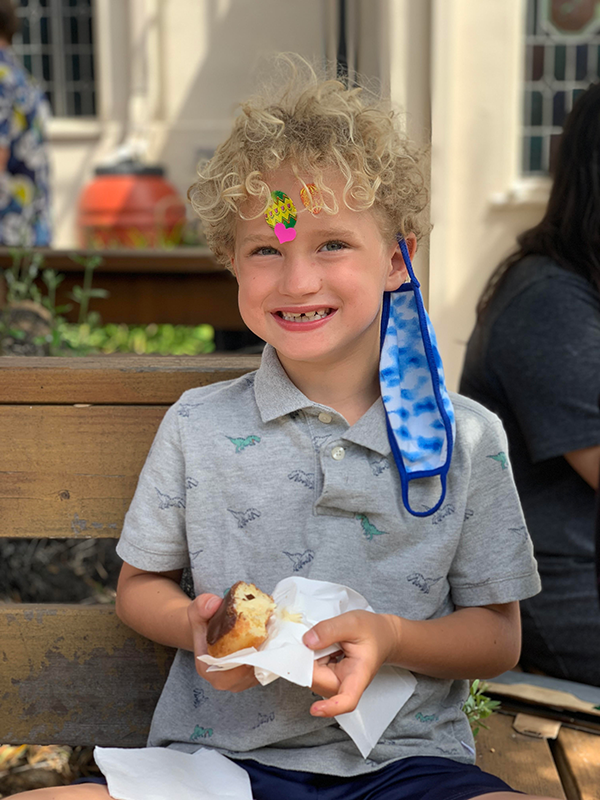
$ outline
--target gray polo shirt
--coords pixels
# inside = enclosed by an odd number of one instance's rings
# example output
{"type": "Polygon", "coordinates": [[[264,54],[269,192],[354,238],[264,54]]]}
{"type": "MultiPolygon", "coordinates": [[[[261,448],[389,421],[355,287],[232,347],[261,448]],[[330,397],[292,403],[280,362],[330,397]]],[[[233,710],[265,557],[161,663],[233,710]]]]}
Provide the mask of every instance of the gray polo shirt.
{"type": "MultiPolygon", "coordinates": [[[[450,614],[456,605],[472,606],[521,600],[540,591],[536,565],[506,455],[506,438],[497,417],[473,401],[452,395],[456,416],[456,440],[445,503],[434,516],[415,518],[402,505],[400,482],[388,442],[383,405],[380,399],[352,427],[333,409],[311,402],[290,382],[272,347],[266,346],[259,371],[239,379],[190,390],[166,414],[143,468],[118,547],[119,556],[136,568],[162,572],[191,566],[195,591],[222,595],[236,580],[248,580],[269,593],[285,577],[293,575],[345,584],[362,593],[376,611],[421,620],[450,614]]],[[[156,710],[148,741],[149,746],[171,746],[187,752],[211,746],[234,758],[249,758],[275,767],[339,775],[361,774],[408,755],[443,756],[471,763],[472,736],[462,709],[469,683],[417,675],[417,688],[366,760],[334,720],[312,717],[308,711],[316,696],[309,690],[281,679],[237,694],[216,691],[196,673],[193,654],[179,650],[156,710]]],[[[411,507],[432,507],[440,494],[438,479],[421,479],[411,491],[411,507]]]]}

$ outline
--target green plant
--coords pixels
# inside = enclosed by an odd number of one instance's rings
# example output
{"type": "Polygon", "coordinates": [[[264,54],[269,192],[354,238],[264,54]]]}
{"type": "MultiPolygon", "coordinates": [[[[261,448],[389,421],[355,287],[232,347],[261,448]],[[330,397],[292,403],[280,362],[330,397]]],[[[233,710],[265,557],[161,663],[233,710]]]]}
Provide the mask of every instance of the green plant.
{"type": "MultiPolygon", "coordinates": [[[[71,309],[72,305],[56,306],[57,289],[65,277],[50,269],[42,270],[44,256],[38,252],[15,249],[11,252],[12,264],[4,272],[7,288],[7,306],[27,299],[43,306],[48,313],[49,334],[31,338],[33,345],[44,346],[49,354],[55,356],[82,355],[119,352],[142,354],[150,353],[176,355],[194,355],[213,352],[214,348],[214,329],[209,325],[188,326],[163,324],[138,325],[114,324],[101,325],[99,313],[89,311],[90,299],[109,297],[105,290],[92,288],[93,272],[103,263],[100,256],[85,257],[73,254],[70,258],[84,267],[83,285],[74,287],[70,297],[79,306],[78,323],[68,323],[62,314],[71,309]],[[47,290],[44,295],[35,282],[39,277],[47,290]]],[[[0,313],[0,346],[3,339],[22,342],[27,339],[27,333],[9,324],[9,313],[0,313]]]]}
{"type": "Polygon", "coordinates": [[[12,262],[10,267],[4,270],[4,278],[6,282],[7,290],[6,298],[8,304],[30,300],[37,302],[41,302],[41,293],[35,283],[44,259],[41,253],[14,248],[10,250],[12,262]]]}
{"type": "Polygon", "coordinates": [[[84,276],[83,287],[75,286],[70,296],[79,306],[78,324],[81,325],[89,321],[89,303],[90,299],[95,298],[103,299],[108,297],[109,293],[103,289],[92,289],[93,271],[104,262],[100,256],[94,256],[86,258],[81,256],[71,255],[71,259],[84,267],[84,276]]]}
{"type": "Polygon", "coordinates": [[[475,738],[478,734],[481,727],[488,728],[482,721],[492,715],[500,707],[500,702],[491,699],[485,693],[487,685],[476,678],[471,684],[468,698],[462,708],[468,719],[475,738]]]}
{"type": "Polygon", "coordinates": [[[53,270],[49,269],[45,269],[42,274],[42,280],[46,287],[48,292],[47,296],[42,298],[42,304],[56,316],[62,314],[70,309],[71,305],[56,307],[56,291],[58,287],[63,281],[65,276],[57,273],[53,270]]]}
{"type": "Polygon", "coordinates": [[[151,324],[143,326],[110,323],[104,326],[87,324],[79,325],[64,323],[61,327],[61,336],[74,353],[83,355],[94,352],[99,352],[108,354],[117,352],[143,354],[182,355],[194,355],[213,352],[214,348],[214,329],[209,325],[190,326],[163,324],[151,324]]]}

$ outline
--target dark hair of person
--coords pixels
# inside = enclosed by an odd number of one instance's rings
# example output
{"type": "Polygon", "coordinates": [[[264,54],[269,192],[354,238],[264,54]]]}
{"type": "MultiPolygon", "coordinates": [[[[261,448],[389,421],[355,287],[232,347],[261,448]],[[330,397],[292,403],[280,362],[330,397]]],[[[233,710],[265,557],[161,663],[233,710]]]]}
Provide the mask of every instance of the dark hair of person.
{"type": "Polygon", "coordinates": [[[16,13],[14,3],[10,0],[0,0],[0,37],[11,43],[14,35],[19,29],[19,19],[16,13]]]}
{"type": "Polygon", "coordinates": [[[518,262],[532,254],[548,256],[566,270],[579,274],[600,289],[600,83],[594,83],[577,100],[565,123],[554,168],[553,183],[545,215],[540,222],[517,237],[518,248],[497,267],[484,289],[477,307],[477,317],[481,317],[509,271],[518,262]]]}

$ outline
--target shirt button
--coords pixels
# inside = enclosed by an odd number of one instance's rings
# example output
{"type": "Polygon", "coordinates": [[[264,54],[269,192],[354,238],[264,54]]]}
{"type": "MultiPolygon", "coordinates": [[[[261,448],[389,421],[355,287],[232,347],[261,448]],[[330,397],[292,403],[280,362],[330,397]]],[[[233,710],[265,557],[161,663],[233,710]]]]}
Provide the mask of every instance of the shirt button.
{"type": "Polygon", "coordinates": [[[318,418],[321,422],[326,424],[331,422],[332,421],[332,417],[329,413],[325,412],[321,412],[320,414],[319,412],[318,418]]]}
{"type": "Polygon", "coordinates": [[[335,446],[331,451],[331,455],[333,459],[339,461],[343,459],[345,455],[345,449],[340,446],[335,446]]]}

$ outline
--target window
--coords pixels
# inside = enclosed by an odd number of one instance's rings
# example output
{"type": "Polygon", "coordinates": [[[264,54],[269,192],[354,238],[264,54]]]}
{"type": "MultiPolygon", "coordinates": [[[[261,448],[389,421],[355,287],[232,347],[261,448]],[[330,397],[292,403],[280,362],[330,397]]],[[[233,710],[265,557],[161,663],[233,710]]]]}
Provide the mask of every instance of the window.
{"type": "Polygon", "coordinates": [[[16,53],[26,68],[35,78],[46,93],[54,115],[60,117],[94,116],[96,112],[92,0],[19,0],[17,11],[21,24],[21,31],[14,37],[13,46],[16,53]]]}
{"type": "Polygon", "coordinates": [[[564,122],[576,99],[589,85],[600,78],[600,0],[527,0],[526,63],[523,142],[523,174],[547,174],[551,168],[564,122]]]}

